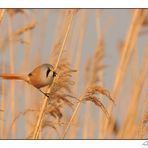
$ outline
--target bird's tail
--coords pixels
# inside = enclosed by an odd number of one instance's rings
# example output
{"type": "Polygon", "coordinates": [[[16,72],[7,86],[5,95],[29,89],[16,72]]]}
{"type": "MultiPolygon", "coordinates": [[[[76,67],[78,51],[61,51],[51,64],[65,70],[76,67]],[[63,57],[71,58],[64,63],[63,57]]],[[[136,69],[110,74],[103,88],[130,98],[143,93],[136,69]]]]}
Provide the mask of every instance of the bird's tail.
{"type": "Polygon", "coordinates": [[[0,76],[2,79],[13,80],[23,80],[27,82],[29,82],[29,80],[28,76],[19,74],[0,74],[0,76]]]}

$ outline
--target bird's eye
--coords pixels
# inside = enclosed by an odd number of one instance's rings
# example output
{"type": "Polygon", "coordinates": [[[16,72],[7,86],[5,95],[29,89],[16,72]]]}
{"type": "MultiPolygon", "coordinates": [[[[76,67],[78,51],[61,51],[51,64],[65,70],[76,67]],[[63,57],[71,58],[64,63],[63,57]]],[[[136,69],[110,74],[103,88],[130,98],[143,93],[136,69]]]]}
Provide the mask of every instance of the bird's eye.
{"type": "Polygon", "coordinates": [[[51,70],[49,68],[46,73],[46,76],[47,78],[51,70]]]}

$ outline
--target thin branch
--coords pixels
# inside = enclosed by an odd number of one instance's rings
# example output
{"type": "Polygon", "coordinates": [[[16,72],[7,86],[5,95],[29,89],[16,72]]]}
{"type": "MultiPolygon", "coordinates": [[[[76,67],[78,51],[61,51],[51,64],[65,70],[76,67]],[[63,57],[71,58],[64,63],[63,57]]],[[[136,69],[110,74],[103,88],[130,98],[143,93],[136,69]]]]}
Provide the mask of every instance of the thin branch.
{"type": "MultiPolygon", "coordinates": [[[[44,101],[42,105],[41,110],[39,114],[39,115],[35,128],[33,135],[33,139],[37,139],[38,137],[41,126],[41,123],[43,119],[45,109],[47,105],[48,101],[49,98],[45,96],[44,101]]],[[[73,16],[73,12],[68,26],[63,42],[63,43],[61,47],[57,62],[56,63],[54,70],[55,69],[56,70],[60,60],[62,53],[64,49],[67,38],[70,30],[70,25],[71,27],[73,16]]],[[[50,93],[52,85],[51,86],[51,87],[47,89],[47,93],[50,93]]]]}
{"type": "Polygon", "coordinates": [[[81,98],[77,98],[81,101],[77,103],[77,106],[76,106],[74,111],[67,125],[66,126],[66,127],[61,138],[62,139],[64,139],[66,135],[73,120],[76,115],[76,114],[83,99],[83,95],[81,96],[79,97],[81,98]]]}

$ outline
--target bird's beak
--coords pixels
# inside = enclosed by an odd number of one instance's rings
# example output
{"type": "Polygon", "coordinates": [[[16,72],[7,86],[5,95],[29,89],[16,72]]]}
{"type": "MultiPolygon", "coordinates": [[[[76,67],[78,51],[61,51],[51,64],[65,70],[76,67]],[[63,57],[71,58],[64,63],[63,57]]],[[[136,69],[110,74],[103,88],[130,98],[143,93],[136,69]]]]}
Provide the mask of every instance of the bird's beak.
{"type": "Polygon", "coordinates": [[[54,78],[57,74],[54,70],[53,72],[53,76],[54,78]]]}

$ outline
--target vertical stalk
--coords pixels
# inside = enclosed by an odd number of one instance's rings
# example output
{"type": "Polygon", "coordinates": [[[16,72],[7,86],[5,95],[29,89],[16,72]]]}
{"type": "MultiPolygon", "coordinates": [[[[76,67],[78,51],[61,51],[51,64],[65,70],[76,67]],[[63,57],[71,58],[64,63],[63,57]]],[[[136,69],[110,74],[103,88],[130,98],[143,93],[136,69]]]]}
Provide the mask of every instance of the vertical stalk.
{"type": "Polygon", "coordinates": [[[4,16],[5,10],[6,9],[1,9],[0,12],[0,25],[1,23],[1,22],[4,16]]]}
{"type": "MultiPolygon", "coordinates": [[[[39,114],[39,115],[35,128],[33,135],[33,139],[37,139],[39,135],[39,133],[41,129],[41,124],[43,119],[44,113],[44,111],[47,105],[48,101],[49,98],[45,96],[44,101],[42,105],[41,110],[39,114]]],[[[71,19],[70,19],[68,27],[66,31],[64,39],[61,47],[57,61],[55,67],[54,66],[55,70],[56,70],[58,66],[60,60],[65,46],[68,36],[72,22],[73,16],[73,12],[71,15],[71,19]]],[[[52,86],[49,88],[48,87],[47,93],[50,93],[50,90],[52,86]]]]}
{"type": "MultiPolygon", "coordinates": [[[[4,80],[2,80],[2,90],[1,91],[2,95],[1,102],[1,106],[2,112],[0,112],[1,116],[0,117],[1,121],[0,119],[0,130],[1,128],[0,133],[0,137],[1,139],[5,138],[4,129],[4,120],[5,106],[5,87],[4,80]]],[[[3,59],[2,64],[2,71],[5,72],[5,57],[3,57],[2,61],[3,59]]]]}
{"type": "MultiPolygon", "coordinates": [[[[78,37],[75,44],[77,44],[76,57],[76,59],[74,65],[75,69],[77,69],[77,74],[76,72],[74,76],[75,82],[75,86],[74,84],[73,90],[74,94],[77,94],[79,89],[79,84],[77,83],[81,80],[79,79],[80,75],[80,66],[82,55],[84,41],[84,37],[87,23],[87,11],[85,10],[81,10],[80,14],[80,18],[78,19],[79,25],[79,29],[78,27],[76,36],[78,36],[78,37]]],[[[77,133],[78,132],[77,127],[72,127],[71,130],[70,134],[69,132],[69,137],[73,139],[73,137],[74,139],[77,133]]],[[[75,123],[77,123],[78,119],[77,118],[72,121],[75,123]]]]}
{"type": "MultiPolygon", "coordinates": [[[[116,75],[112,91],[112,95],[115,100],[116,97],[116,100],[121,88],[121,84],[122,84],[124,79],[125,73],[127,69],[129,61],[134,49],[134,47],[138,38],[138,35],[142,24],[145,17],[147,13],[147,10],[136,9],[135,11],[134,9],[133,17],[129,29],[125,42],[124,46],[122,50],[123,50],[122,54],[121,59],[119,62],[118,69],[117,67],[116,75]]],[[[106,119],[104,125],[105,130],[104,133],[104,138],[111,133],[112,129],[109,128],[112,127],[113,127],[110,122],[111,121],[106,119]]],[[[108,107],[110,115],[111,113],[112,115],[113,105],[111,102],[108,107]]]]}
{"type": "MultiPolygon", "coordinates": [[[[100,40],[100,43],[102,39],[103,41],[103,32],[101,31],[100,18],[100,14],[101,14],[100,10],[96,10],[96,27],[97,37],[98,43],[100,40]]],[[[103,122],[106,117],[105,116],[102,112],[99,112],[98,125],[98,131],[97,138],[101,138],[101,136],[103,128],[103,122]]],[[[99,84],[99,85],[103,85],[103,69],[101,69],[98,74],[100,79],[99,84]]],[[[101,66],[102,64],[103,66],[103,61],[102,60],[99,61],[101,66]]],[[[104,48],[102,48],[102,52],[100,49],[100,52],[104,53],[104,48]]],[[[102,98],[102,96],[103,95],[99,94],[100,98],[102,98]]]]}
{"type": "MultiPolygon", "coordinates": [[[[13,31],[12,33],[13,21],[13,15],[10,14],[8,17],[8,26],[9,42],[9,52],[10,64],[9,62],[10,68],[10,73],[14,73],[14,54],[13,41],[13,37],[12,35],[13,31]]],[[[11,103],[11,114],[12,120],[14,119],[15,115],[15,83],[12,79],[11,83],[11,87],[10,91],[11,101],[10,99],[11,103]]],[[[12,129],[12,138],[15,138],[16,134],[16,125],[14,122],[14,125],[12,129]]]]}

